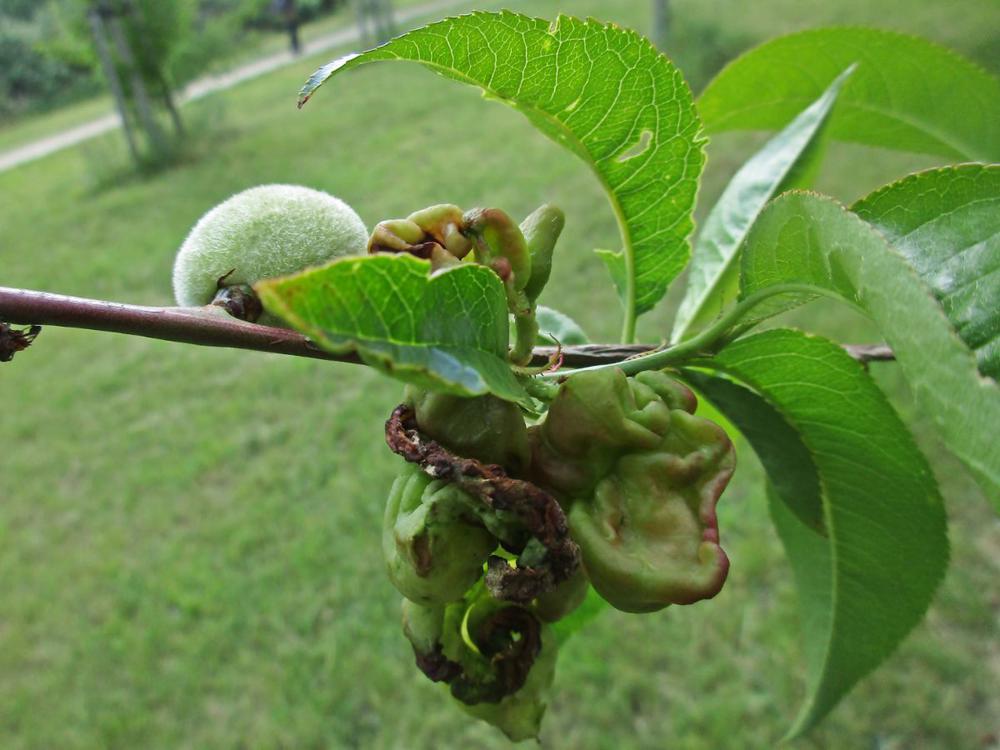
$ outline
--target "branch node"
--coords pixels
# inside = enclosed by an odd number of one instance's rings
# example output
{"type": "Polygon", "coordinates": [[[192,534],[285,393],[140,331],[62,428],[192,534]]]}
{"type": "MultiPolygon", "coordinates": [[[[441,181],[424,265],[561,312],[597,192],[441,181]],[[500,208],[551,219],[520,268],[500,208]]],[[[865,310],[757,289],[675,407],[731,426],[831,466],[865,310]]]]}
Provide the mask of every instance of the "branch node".
{"type": "Polygon", "coordinates": [[[7,323],[0,322],[0,362],[8,362],[12,360],[15,354],[29,347],[41,331],[41,325],[31,325],[27,328],[18,330],[13,328],[7,323]]]}

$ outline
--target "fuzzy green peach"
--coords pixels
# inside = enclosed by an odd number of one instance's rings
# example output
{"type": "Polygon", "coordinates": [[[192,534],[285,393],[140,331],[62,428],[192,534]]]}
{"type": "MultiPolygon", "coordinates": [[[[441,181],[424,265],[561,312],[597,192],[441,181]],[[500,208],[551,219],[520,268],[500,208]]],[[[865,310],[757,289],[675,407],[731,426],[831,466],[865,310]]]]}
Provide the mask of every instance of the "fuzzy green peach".
{"type": "Polygon", "coordinates": [[[364,254],[369,232],[355,211],[342,200],[326,193],[302,186],[273,184],[254,187],[234,195],[205,214],[192,229],[177,254],[173,271],[173,286],[177,305],[198,306],[210,304],[220,287],[250,285],[260,280],[286,275],[348,255],[364,254]]]}

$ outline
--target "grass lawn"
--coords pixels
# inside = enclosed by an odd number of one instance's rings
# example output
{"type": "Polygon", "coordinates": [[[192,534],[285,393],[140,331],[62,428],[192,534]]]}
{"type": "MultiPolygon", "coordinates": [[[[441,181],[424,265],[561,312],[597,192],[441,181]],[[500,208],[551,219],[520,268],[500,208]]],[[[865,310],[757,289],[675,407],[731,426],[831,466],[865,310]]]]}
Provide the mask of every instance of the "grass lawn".
{"type": "MultiPolygon", "coordinates": [[[[383,445],[382,426],[402,387],[359,367],[49,328],[31,349],[0,369],[0,574],[0,748],[501,748],[510,746],[497,731],[463,716],[415,667],[399,626],[399,597],[384,576],[379,541],[383,502],[399,462],[383,445]]],[[[327,190],[353,204],[368,224],[437,202],[500,206],[519,216],[546,200],[563,206],[569,221],[544,302],[575,316],[595,339],[612,340],[620,326],[617,303],[591,248],[614,246],[617,234],[609,206],[586,168],[533,130],[519,115],[412,65],[375,65],[332,82],[302,113],[291,102],[316,60],[309,60],[188,106],[189,120],[207,126],[185,163],[151,178],[114,179],[110,166],[123,157],[116,135],[0,174],[0,284],[149,304],[169,304],[171,258],[189,228],[205,210],[235,191],[266,182],[295,182],[327,190]]],[[[564,647],[542,739],[549,748],[761,748],[773,746],[787,727],[803,690],[792,578],[769,522],[756,460],[741,442],[741,468],[719,507],[723,541],[734,564],[726,589],[713,601],[645,616],[606,612],[564,647]]],[[[881,670],[855,690],[819,730],[796,748],[974,748],[995,746],[999,712],[996,620],[1000,533],[988,505],[925,429],[893,365],[875,370],[905,417],[915,423],[945,490],[952,523],[953,566],[928,618],[881,670]]],[[[770,33],[821,23],[876,22],[938,39],[986,62],[999,14],[989,2],[928,2],[836,3],[762,0],[747,18],[722,0],[675,1],[676,56],[700,83],[715,60],[712,44],[739,48],[770,33]]],[[[847,200],[930,159],[834,145],[817,187],[847,200]]],[[[515,0],[506,7],[548,17],[563,9],[645,28],[647,2],[515,0]]],[[[758,137],[729,135],[712,143],[705,206],[758,137]]],[[[827,305],[800,312],[796,319],[847,341],[872,336],[864,320],[827,305]]],[[[640,332],[651,341],[667,332],[670,300],[643,319],[640,332]]]]}

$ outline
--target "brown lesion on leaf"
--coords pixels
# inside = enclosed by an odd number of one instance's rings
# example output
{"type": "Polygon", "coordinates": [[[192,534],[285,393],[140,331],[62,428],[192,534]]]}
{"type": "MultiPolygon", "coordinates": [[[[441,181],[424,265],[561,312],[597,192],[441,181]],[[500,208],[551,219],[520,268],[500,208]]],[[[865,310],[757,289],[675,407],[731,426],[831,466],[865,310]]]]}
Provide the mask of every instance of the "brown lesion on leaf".
{"type": "Polygon", "coordinates": [[[412,551],[412,561],[417,575],[423,577],[430,575],[433,567],[433,556],[430,546],[430,540],[428,534],[422,533],[413,538],[411,547],[412,551]]]}
{"type": "Polygon", "coordinates": [[[543,566],[525,566],[511,567],[503,557],[492,556],[488,559],[485,581],[488,590],[492,592],[504,592],[504,597],[498,597],[517,602],[528,602],[551,590],[554,586],[549,570],[543,566]]]}
{"type": "Polygon", "coordinates": [[[417,667],[433,682],[443,682],[450,683],[456,680],[463,672],[461,665],[448,659],[443,653],[441,644],[435,644],[434,652],[422,653],[415,648],[414,652],[417,667]]]}
{"type": "Polygon", "coordinates": [[[489,662],[489,671],[484,673],[467,673],[460,663],[453,661],[446,656],[440,643],[436,643],[432,652],[423,652],[414,647],[416,665],[431,681],[448,683],[453,696],[467,705],[500,702],[504,698],[517,692],[523,687],[542,647],[541,623],[530,611],[516,605],[510,605],[491,613],[478,624],[471,636],[480,652],[489,662]]]}
{"type": "Polygon", "coordinates": [[[0,362],[8,362],[12,360],[15,354],[26,349],[30,346],[41,331],[41,325],[32,325],[23,329],[15,329],[6,323],[0,322],[0,362]]]}
{"type": "Polygon", "coordinates": [[[386,441],[391,450],[409,462],[417,464],[431,477],[453,483],[482,503],[488,512],[513,519],[524,529],[523,538],[503,541],[507,547],[511,542],[521,556],[515,568],[498,556],[490,559],[485,583],[494,598],[526,604],[569,578],[580,565],[580,549],[570,537],[565,514],[554,497],[530,482],[510,477],[502,467],[455,455],[419,431],[414,410],[408,405],[400,404],[386,423],[386,441]]]}
{"type": "Polygon", "coordinates": [[[507,696],[515,693],[523,687],[530,671],[541,649],[541,625],[535,616],[529,611],[516,606],[509,606],[495,612],[482,622],[473,637],[482,654],[490,660],[492,679],[478,680],[463,673],[450,683],[451,693],[457,699],[469,705],[481,703],[497,703],[507,696]]]}

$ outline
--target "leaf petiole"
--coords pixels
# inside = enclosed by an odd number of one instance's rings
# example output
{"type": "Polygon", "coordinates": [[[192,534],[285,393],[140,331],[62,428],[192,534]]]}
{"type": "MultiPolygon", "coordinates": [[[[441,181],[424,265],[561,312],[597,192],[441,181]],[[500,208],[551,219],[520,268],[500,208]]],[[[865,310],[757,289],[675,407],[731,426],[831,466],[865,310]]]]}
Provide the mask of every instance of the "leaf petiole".
{"type": "Polygon", "coordinates": [[[772,297],[782,294],[806,294],[839,297],[823,289],[806,284],[790,283],[775,285],[762,289],[736,304],[717,319],[715,323],[697,335],[676,345],[660,349],[616,363],[606,364],[575,370],[571,373],[559,372],[545,374],[540,377],[547,380],[564,378],[575,373],[615,367],[622,369],[627,375],[634,375],[642,371],[660,369],[677,364],[694,357],[714,353],[720,343],[726,343],[727,336],[741,319],[759,304],[772,297]]]}

